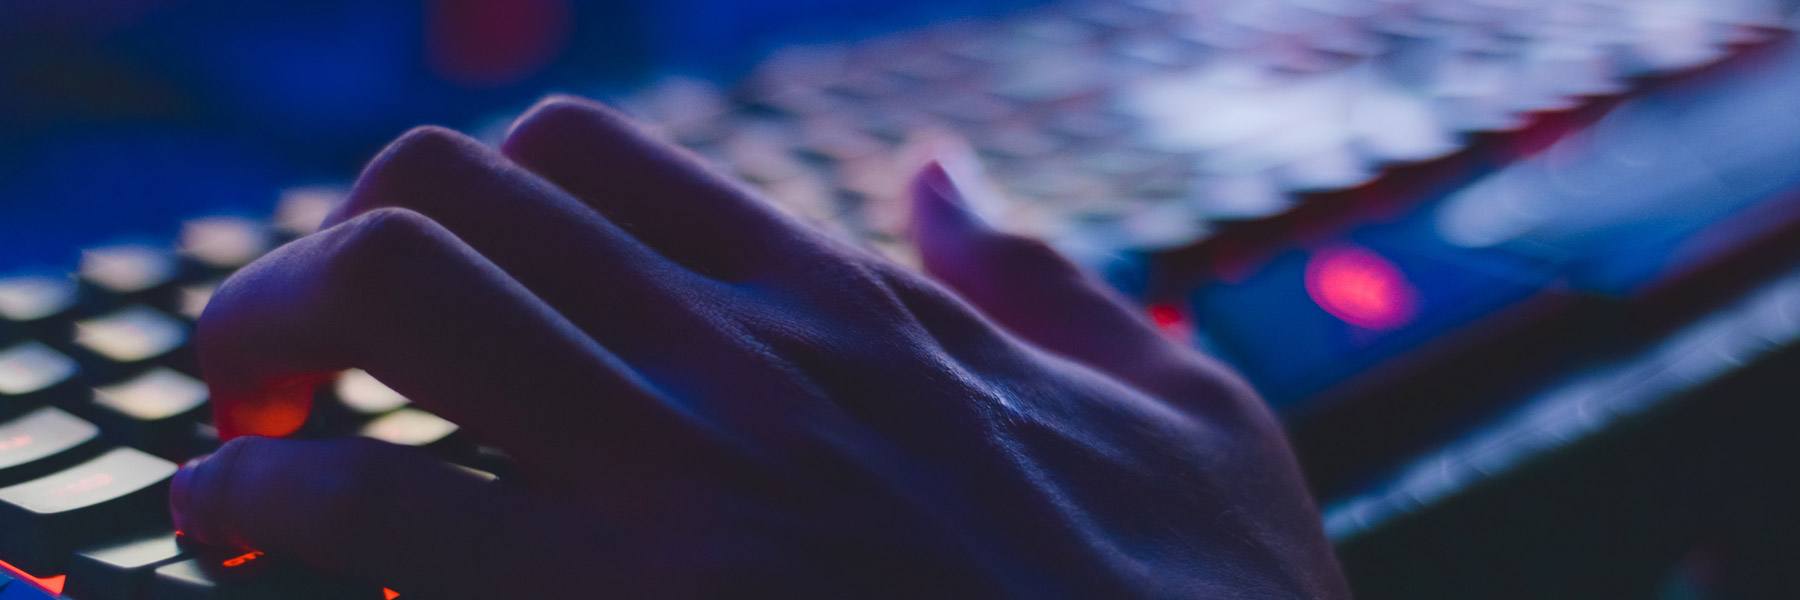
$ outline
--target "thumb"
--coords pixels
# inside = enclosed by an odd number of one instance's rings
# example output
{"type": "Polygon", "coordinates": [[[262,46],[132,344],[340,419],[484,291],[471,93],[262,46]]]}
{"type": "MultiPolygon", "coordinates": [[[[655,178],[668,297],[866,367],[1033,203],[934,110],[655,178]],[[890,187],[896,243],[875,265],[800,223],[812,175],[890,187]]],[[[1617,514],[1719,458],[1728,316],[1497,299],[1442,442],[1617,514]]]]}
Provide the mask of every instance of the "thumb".
{"type": "Polygon", "coordinates": [[[1226,369],[1199,353],[1169,341],[1130,303],[1039,240],[996,230],[970,208],[971,190],[942,163],[933,161],[916,176],[910,188],[913,202],[911,234],[926,272],[957,292],[989,317],[1028,342],[1168,398],[1191,398],[1199,388],[1210,389],[1222,383],[1238,385],[1226,369]]]}
{"type": "Polygon", "coordinates": [[[171,503],[177,528],[195,541],[215,545],[263,550],[325,571],[386,584],[410,596],[437,598],[558,597],[573,583],[567,578],[598,575],[592,563],[582,559],[583,566],[556,564],[575,560],[568,522],[486,478],[437,461],[421,451],[370,440],[301,441],[246,437],[232,440],[214,454],[185,465],[172,482],[171,503]],[[541,578],[540,574],[554,574],[561,582],[541,578]]]}

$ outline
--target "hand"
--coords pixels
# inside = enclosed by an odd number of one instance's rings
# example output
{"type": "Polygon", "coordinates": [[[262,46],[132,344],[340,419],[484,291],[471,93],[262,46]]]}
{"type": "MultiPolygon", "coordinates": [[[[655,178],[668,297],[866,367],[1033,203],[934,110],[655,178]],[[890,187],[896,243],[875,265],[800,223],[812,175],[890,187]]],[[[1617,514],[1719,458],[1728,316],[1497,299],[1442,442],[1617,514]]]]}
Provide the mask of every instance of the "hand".
{"type": "Polygon", "coordinates": [[[431,598],[750,595],[1116,597],[1131,596],[1339,598],[1348,595],[1280,427],[1253,392],[1215,362],[1163,338],[1130,308],[1039,242],[995,232],[973,216],[954,177],[934,163],[914,181],[914,237],[928,271],[944,286],[795,224],[746,191],[598,105],[553,98],[522,117],[498,152],[442,128],[413,130],[372,162],[326,230],[280,249],[228,280],[205,312],[197,339],[224,433],[233,441],[178,473],[172,493],[177,526],[201,542],[257,548],[431,598]],[[410,449],[364,440],[278,441],[303,421],[313,386],[346,367],[358,367],[517,459],[519,477],[491,483],[410,449]]]}

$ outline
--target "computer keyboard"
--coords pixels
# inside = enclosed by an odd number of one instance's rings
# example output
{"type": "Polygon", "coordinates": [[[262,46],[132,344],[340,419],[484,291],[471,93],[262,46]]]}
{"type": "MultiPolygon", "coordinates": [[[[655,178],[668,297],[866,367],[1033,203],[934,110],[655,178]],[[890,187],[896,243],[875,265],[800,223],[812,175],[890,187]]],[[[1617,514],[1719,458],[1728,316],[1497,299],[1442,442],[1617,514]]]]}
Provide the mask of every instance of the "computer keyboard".
{"type": "MultiPolygon", "coordinates": [[[[1794,183],[1775,156],[1740,152],[1703,156],[1717,170],[1673,196],[1621,200],[1611,191],[1643,192],[1642,173],[1682,176],[1674,167],[1616,169],[1620,153],[1576,152],[1587,130],[1626,150],[1735,129],[1706,118],[1774,119],[1795,87],[1768,77],[1766,94],[1656,95],[1666,88],[1710,87],[1740,61],[1793,61],[1785,33],[1790,4],[1764,0],[1317,0],[1063,2],[998,19],[957,21],[864,41],[789,48],[730,85],[672,76],[625,94],[600,93],[667,136],[756,185],[781,208],[906,263],[904,182],[926,147],[950,137],[965,140],[983,159],[1000,194],[979,208],[1003,227],[1046,238],[1149,301],[1160,323],[1197,327],[1199,341],[1247,372],[1298,428],[1295,437],[1324,491],[1336,494],[1422,440],[1357,452],[1321,430],[1398,410],[1378,402],[1347,420],[1316,420],[1320,397],[1339,407],[1386,394],[1425,367],[1441,367],[1456,347],[1505,348],[1495,340],[1529,340],[1562,369],[1581,363],[1591,331],[1562,331],[1606,294],[1625,295],[1672,280],[1667,264],[1645,270],[1618,258],[1643,247],[1675,247],[1741,211],[1680,213],[1680,202],[1757,205],[1794,183]],[[1583,215],[1519,212],[1516,194],[1533,169],[1577,174],[1583,215]],[[1687,229],[1648,232],[1622,226],[1644,205],[1673,210],[1687,229]],[[1655,137],[1664,122],[1691,126],[1655,137]]],[[[164,497],[175,465],[218,445],[189,341],[193,323],[222,279],[280,243],[313,231],[342,194],[335,186],[299,186],[283,191],[272,215],[197,215],[172,242],[129,242],[88,249],[75,270],[0,275],[0,562],[0,600],[62,594],[75,600],[394,597],[378,585],[321,578],[259,552],[190,547],[170,529],[164,497]]],[[[446,460],[504,478],[509,461],[359,371],[350,371],[322,389],[305,435],[360,435],[427,449],[446,460]]],[[[1372,520],[1357,503],[1332,505],[1332,530],[1343,537],[1372,520]]],[[[1510,377],[1522,364],[1476,361],[1510,377]]],[[[1414,422],[1418,432],[1442,432],[1441,419],[1414,422]]],[[[1737,132],[1741,140],[1786,130],[1737,132]]]]}
{"type": "MultiPolygon", "coordinates": [[[[167,514],[167,483],[180,462],[216,449],[218,441],[189,342],[192,326],[219,279],[288,239],[312,231],[339,196],[323,188],[296,188],[267,222],[230,215],[189,219],[173,248],[136,244],[100,247],[84,253],[80,267],[72,275],[22,274],[0,278],[0,558],[8,572],[0,598],[46,597],[46,592],[80,600],[220,598],[390,598],[394,593],[372,584],[322,578],[258,552],[192,546],[179,541],[167,514]]],[[[505,471],[506,457],[460,437],[456,425],[410,406],[406,399],[360,371],[349,371],[323,390],[308,435],[359,435],[422,448],[484,472],[505,471]]]]}

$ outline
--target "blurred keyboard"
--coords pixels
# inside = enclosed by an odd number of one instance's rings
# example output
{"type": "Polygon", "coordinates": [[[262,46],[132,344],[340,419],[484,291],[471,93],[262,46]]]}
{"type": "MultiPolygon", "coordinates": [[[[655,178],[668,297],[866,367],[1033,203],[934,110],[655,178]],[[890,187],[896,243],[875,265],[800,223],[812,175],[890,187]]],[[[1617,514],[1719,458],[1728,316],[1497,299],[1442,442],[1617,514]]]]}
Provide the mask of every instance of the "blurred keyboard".
{"type": "MultiPolygon", "coordinates": [[[[1001,19],[958,21],[855,43],[790,48],[730,85],[672,76],[626,94],[604,94],[666,135],[757,185],[782,208],[906,263],[904,181],[930,145],[953,136],[973,146],[1001,194],[980,209],[1003,227],[1046,238],[1142,297],[1157,318],[1243,369],[1290,421],[1309,472],[1328,496],[1363,489],[1358,499],[1331,503],[1331,531],[1344,540],[1422,502],[1418,475],[1373,491],[1354,487],[1537,389],[1540,382],[1604,367],[1640,350],[1795,262],[1793,193],[1800,179],[1800,58],[1787,37],[1791,3],[1759,0],[1165,0],[1059,3],[1001,19]]],[[[186,221],[178,240],[90,248],[75,269],[0,275],[0,562],[0,600],[58,593],[77,600],[393,597],[378,585],[320,579],[263,554],[190,547],[171,532],[163,496],[175,465],[218,445],[189,343],[192,325],[221,279],[282,242],[312,231],[341,195],[331,186],[286,189],[273,215],[211,215],[186,221]]],[[[505,476],[506,459],[358,371],[321,390],[309,435],[360,435],[426,448],[455,463],[505,476]]],[[[1528,440],[1442,460],[1462,465],[1562,446],[1497,432],[1481,439],[1528,440]]],[[[1598,428],[1586,403],[1551,410],[1598,428]]],[[[1634,387],[1632,394],[1674,394],[1684,387],[1634,387]]]]}
{"type": "Polygon", "coordinates": [[[1792,215],[1748,216],[1799,185],[1799,61],[1788,48],[1796,3],[1766,0],[1228,0],[1201,2],[1130,0],[1117,2],[1060,2],[1005,18],[959,21],[859,42],[788,48],[729,85],[672,76],[624,94],[600,94],[727,170],[755,183],[780,207],[906,263],[904,180],[938,141],[949,137],[973,146],[998,193],[977,208],[1001,227],[1045,239],[1156,307],[1176,328],[1198,324],[1197,340],[1244,372],[1293,425],[1315,485],[1337,491],[1435,440],[1446,428],[1512,399],[1514,379],[1540,375],[1635,326],[1593,314],[1629,314],[1594,298],[1676,296],[1745,259],[1768,259],[1748,242],[1773,234],[1723,226],[1733,218],[1774,226],[1792,215]]]}
{"type": "Polygon", "coordinates": [[[1604,97],[1627,94],[1649,79],[1704,67],[1775,34],[1786,11],[1776,2],[1661,0],[1131,0],[1120,2],[1064,2],[1006,19],[956,22],[853,44],[793,48],[779,53],[734,86],[674,77],[617,98],[618,104],[769,192],[781,205],[902,256],[904,205],[895,197],[910,166],[907,141],[946,133],[965,138],[980,153],[1008,201],[988,208],[997,222],[1084,255],[1179,248],[1199,243],[1231,223],[1274,217],[1299,207],[1306,199],[1367,186],[1394,168],[1455,155],[1482,133],[1524,130],[1540,114],[1574,109],[1604,97]]]}

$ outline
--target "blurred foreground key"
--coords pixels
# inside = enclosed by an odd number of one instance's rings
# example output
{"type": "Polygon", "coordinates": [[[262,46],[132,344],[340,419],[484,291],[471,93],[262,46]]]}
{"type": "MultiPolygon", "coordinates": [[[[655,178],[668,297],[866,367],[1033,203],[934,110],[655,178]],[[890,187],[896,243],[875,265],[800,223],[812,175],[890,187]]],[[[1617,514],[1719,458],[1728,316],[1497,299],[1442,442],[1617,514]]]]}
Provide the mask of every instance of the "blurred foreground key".
{"type": "Polygon", "coordinates": [[[31,573],[54,573],[73,551],[114,535],[158,526],[169,527],[166,503],[168,481],[177,468],[173,463],[131,448],[118,448],[53,475],[0,489],[0,557],[31,573]]]}
{"type": "Polygon", "coordinates": [[[166,532],[103,545],[78,553],[69,565],[66,592],[69,596],[83,600],[135,600],[143,597],[150,585],[155,568],[182,559],[186,555],[178,544],[174,532],[166,532]]]}
{"type": "Polygon", "coordinates": [[[156,567],[149,596],[150,600],[309,600],[313,599],[384,600],[385,596],[381,587],[318,575],[289,562],[270,557],[260,551],[229,551],[211,548],[194,548],[194,557],[156,567]]]}
{"type": "Polygon", "coordinates": [[[58,327],[67,328],[66,317],[76,305],[79,298],[78,286],[66,277],[35,275],[0,276],[0,335],[54,337],[61,333],[58,327]]]}

